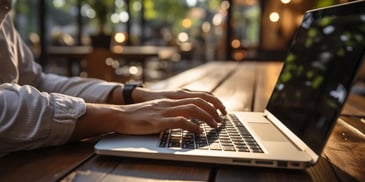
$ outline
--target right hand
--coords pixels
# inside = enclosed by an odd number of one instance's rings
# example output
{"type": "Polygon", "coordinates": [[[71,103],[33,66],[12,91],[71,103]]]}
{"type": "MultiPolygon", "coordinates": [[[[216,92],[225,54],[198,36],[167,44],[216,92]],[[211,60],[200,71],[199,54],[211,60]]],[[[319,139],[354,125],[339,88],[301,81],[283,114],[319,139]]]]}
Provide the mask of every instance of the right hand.
{"type": "Polygon", "coordinates": [[[222,121],[218,113],[216,108],[204,100],[199,98],[188,98],[186,99],[175,100],[169,99],[161,99],[135,104],[128,106],[123,106],[123,111],[119,113],[121,117],[117,117],[119,120],[118,132],[126,134],[148,134],[157,133],[172,128],[180,128],[197,133],[201,133],[199,126],[188,119],[192,118],[204,121],[212,127],[216,127],[218,122],[222,121]]]}
{"type": "Polygon", "coordinates": [[[160,99],[129,105],[118,105],[96,104],[87,104],[87,110],[84,116],[79,119],[76,126],[72,140],[78,140],[100,134],[111,132],[117,132],[123,134],[141,135],[144,134],[152,134],[161,132],[171,128],[181,128],[192,132],[201,133],[199,125],[190,121],[191,118],[202,120],[212,127],[216,127],[221,120],[216,108],[209,102],[201,98],[186,98],[184,99],[160,99]]]}

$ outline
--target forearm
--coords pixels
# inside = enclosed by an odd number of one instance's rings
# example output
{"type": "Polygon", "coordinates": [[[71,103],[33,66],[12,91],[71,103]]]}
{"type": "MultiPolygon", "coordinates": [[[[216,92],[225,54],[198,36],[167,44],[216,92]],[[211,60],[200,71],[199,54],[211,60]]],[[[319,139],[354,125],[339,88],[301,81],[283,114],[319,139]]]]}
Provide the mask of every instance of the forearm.
{"type": "Polygon", "coordinates": [[[120,108],[115,105],[98,104],[94,104],[86,103],[86,110],[85,114],[78,119],[73,133],[69,141],[78,141],[85,138],[91,137],[116,131],[117,125],[118,120],[116,114],[120,113],[120,108]]]}

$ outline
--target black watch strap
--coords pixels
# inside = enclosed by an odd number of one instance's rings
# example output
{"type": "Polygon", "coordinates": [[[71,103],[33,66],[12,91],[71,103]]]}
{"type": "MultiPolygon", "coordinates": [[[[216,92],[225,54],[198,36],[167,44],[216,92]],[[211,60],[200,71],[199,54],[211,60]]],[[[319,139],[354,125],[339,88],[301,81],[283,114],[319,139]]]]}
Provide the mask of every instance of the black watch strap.
{"type": "Polygon", "coordinates": [[[131,82],[129,83],[125,83],[123,89],[123,95],[124,103],[127,104],[133,104],[134,102],[132,97],[132,93],[135,88],[138,87],[142,87],[142,83],[140,82],[131,82]]]}

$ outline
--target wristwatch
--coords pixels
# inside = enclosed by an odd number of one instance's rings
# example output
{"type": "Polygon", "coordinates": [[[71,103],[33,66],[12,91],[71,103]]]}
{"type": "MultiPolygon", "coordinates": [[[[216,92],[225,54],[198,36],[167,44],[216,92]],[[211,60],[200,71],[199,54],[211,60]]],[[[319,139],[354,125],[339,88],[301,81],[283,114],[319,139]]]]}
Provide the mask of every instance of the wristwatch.
{"type": "Polygon", "coordinates": [[[123,91],[123,95],[124,103],[127,104],[133,104],[134,102],[132,98],[132,94],[133,90],[137,87],[143,87],[143,86],[142,82],[128,82],[124,84],[123,91]]]}

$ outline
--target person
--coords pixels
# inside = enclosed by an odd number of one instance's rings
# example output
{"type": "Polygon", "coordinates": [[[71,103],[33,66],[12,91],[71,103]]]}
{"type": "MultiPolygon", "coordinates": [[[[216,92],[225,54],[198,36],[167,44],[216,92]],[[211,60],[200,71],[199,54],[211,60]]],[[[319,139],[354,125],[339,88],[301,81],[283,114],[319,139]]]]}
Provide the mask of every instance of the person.
{"type": "Polygon", "coordinates": [[[202,120],[214,128],[221,119],[220,114],[226,114],[225,108],[221,101],[209,93],[196,91],[182,90],[150,90],[146,88],[133,87],[123,94],[126,84],[108,82],[96,79],[76,77],[65,77],[43,72],[41,66],[35,62],[32,53],[21,39],[13,25],[9,12],[11,8],[11,0],[0,0],[0,108],[0,155],[5,155],[14,151],[34,149],[49,146],[63,145],[68,142],[78,141],[85,138],[113,132],[135,135],[151,134],[160,132],[170,128],[180,128],[197,133],[201,132],[198,125],[188,119],[195,118],[202,120]],[[133,100],[134,104],[126,104],[127,100],[133,100]]]}

